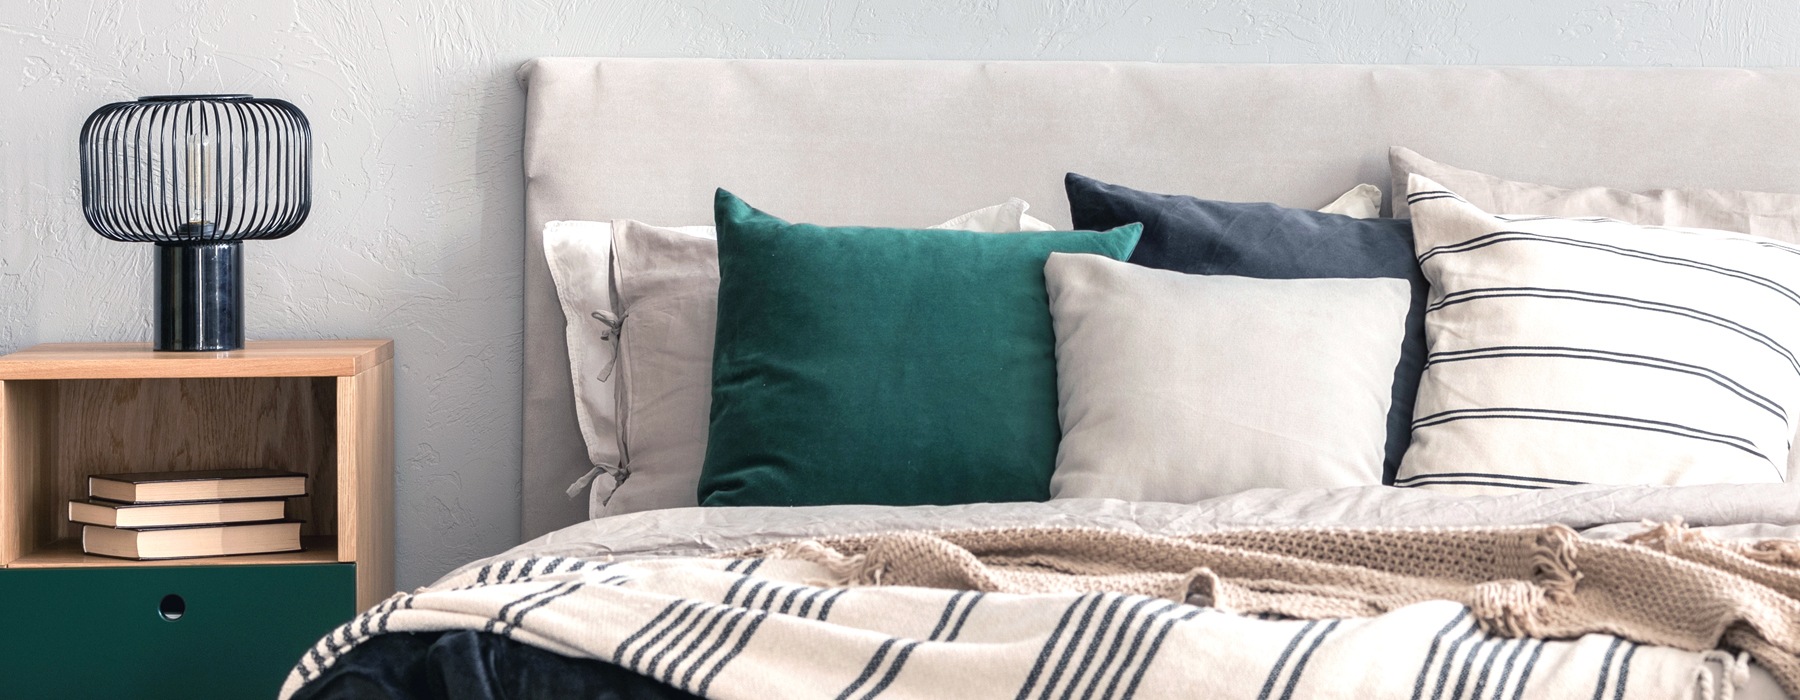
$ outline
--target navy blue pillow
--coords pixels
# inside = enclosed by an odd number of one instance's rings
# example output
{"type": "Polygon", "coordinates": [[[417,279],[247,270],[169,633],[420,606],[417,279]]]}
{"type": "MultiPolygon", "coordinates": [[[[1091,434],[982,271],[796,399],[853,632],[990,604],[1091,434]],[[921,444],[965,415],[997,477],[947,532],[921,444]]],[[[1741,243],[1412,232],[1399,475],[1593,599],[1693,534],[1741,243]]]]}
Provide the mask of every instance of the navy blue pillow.
{"type": "Polygon", "coordinates": [[[1399,219],[1362,219],[1260,203],[1228,203],[1185,196],[1148,193],[1068,173],[1065,182],[1074,228],[1081,230],[1108,230],[1129,223],[1143,223],[1141,239],[1128,261],[1143,266],[1192,274],[1222,274],[1269,279],[1348,278],[1403,278],[1412,285],[1412,298],[1399,362],[1395,369],[1384,462],[1384,483],[1391,483],[1410,440],[1414,404],[1426,353],[1423,322],[1427,284],[1416,261],[1410,221],[1399,219]]]}

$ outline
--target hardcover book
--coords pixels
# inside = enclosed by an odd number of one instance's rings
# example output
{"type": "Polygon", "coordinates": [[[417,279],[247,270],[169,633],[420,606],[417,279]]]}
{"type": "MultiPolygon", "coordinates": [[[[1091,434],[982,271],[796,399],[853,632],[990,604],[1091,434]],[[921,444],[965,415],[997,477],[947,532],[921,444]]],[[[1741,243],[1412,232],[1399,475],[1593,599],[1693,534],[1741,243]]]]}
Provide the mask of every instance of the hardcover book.
{"type": "Polygon", "coordinates": [[[297,551],[301,549],[300,534],[301,521],[166,528],[127,529],[88,525],[82,527],[82,546],[85,553],[137,560],[152,560],[297,551]]]}
{"type": "Polygon", "coordinates": [[[69,518],[72,522],[122,528],[138,528],[218,524],[282,520],[285,516],[285,500],[265,500],[212,501],[168,504],[130,504],[98,499],[70,501],[69,506],[69,518]]]}
{"type": "Polygon", "coordinates": [[[224,469],[210,470],[134,473],[91,475],[88,480],[88,496],[126,503],[164,503],[306,496],[306,475],[299,472],[270,469],[224,469]]]}

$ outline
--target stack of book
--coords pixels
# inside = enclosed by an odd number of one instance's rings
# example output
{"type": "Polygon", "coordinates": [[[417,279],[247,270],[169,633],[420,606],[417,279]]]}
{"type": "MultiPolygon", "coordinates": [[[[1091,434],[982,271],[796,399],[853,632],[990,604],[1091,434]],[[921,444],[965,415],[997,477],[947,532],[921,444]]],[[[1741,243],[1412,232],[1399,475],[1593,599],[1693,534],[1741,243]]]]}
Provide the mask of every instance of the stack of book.
{"type": "Polygon", "coordinates": [[[213,470],[95,475],[88,477],[88,499],[69,502],[69,519],[82,525],[82,546],[84,553],[140,560],[167,559],[296,551],[300,549],[300,520],[286,520],[286,498],[306,495],[306,477],[303,473],[270,469],[213,470]]]}

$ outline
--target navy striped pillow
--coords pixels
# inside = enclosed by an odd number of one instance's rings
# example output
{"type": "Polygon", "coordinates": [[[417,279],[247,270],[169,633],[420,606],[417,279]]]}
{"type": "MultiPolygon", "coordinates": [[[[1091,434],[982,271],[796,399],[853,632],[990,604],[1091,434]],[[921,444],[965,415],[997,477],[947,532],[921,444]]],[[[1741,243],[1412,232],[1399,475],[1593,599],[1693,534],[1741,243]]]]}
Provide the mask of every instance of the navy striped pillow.
{"type": "Polygon", "coordinates": [[[1765,238],[1718,231],[1639,226],[1611,220],[1489,215],[1425,177],[1413,175],[1410,194],[1418,259],[1432,290],[1424,317],[1428,350],[1413,419],[1413,439],[1395,483],[1465,493],[1489,493],[1587,483],[1672,484],[1783,482],[1800,397],[1800,248],[1765,238]]]}

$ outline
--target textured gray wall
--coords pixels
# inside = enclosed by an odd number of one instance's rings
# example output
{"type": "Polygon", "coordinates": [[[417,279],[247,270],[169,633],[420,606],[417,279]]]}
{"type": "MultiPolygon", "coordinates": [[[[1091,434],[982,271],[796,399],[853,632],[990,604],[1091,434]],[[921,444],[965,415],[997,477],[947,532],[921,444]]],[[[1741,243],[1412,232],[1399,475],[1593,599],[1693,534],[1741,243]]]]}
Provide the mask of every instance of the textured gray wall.
{"type": "Polygon", "coordinates": [[[102,103],[148,93],[245,92],[291,99],[312,116],[318,141],[316,209],[310,224],[288,240],[248,245],[252,337],[394,337],[398,343],[397,462],[398,583],[421,585],[463,561],[503,549],[517,541],[522,183],[519,172],[521,94],[512,73],[520,61],[539,55],[1150,60],[1174,61],[1742,66],[1800,66],[1800,4],[1787,0],[1351,0],[1326,4],[1299,0],[916,0],[763,0],[662,2],[584,0],[0,0],[0,353],[39,342],[148,339],[148,248],[102,241],[79,216],[75,139],[82,119],[102,103]]]}

